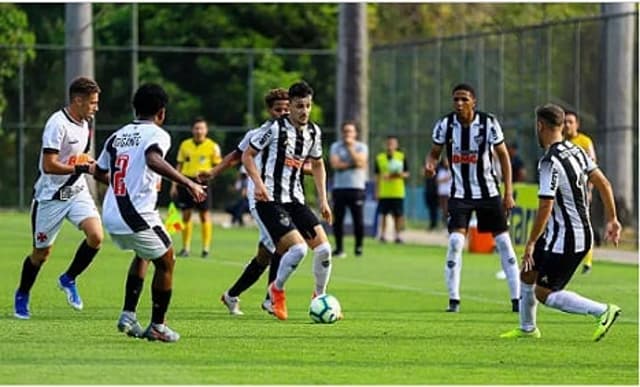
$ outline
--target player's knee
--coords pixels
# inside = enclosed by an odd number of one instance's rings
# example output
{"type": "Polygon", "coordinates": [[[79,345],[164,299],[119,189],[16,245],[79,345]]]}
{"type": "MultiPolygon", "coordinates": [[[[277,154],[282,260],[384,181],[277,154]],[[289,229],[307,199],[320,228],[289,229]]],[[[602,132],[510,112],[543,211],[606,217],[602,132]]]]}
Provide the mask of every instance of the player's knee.
{"type": "Polygon", "coordinates": [[[533,285],[535,282],[536,277],[538,272],[534,271],[530,271],[524,272],[526,271],[521,271],[520,276],[520,281],[524,283],[529,285],[533,285]]]}
{"type": "Polygon", "coordinates": [[[46,262],[48,259],[50,255],[51,251],[51,246],[43,248],[35,248],[30,256],[30,257],[32,264],[39,266],[46,262]]]}
{"type": "Polygon", "coordinates": [[[86,237],[87,244],[91,247],[95,249],[96,249],[100,248],[103,241],[104,237],[102,230],[98,230],[87,232],[86,237]]]}
{"type": "Polygon", "coordinates": [[[293,245],[288,249],[289,253],[293,254],[295,258],[300,259],[300,260],[307,254],[308,248],[306,244],[307,243],[298,243],[293,245]]]}
{"type": "Polygon", "coordinates": [[[542,303],[546,303],[547,300],[549,296],[552,292],[551,289],[539,286],[535,286],[535,295],[537,300],[542,303]]]}
{"type": "Polygon", "coordinates": [[[465,237],[460,233],[454,232],[450,234],[449,238],[449,242],[448,246],[452,253],[456,254],[461,253],[464,247],[465,237]]]}
{"type": "Polygon", "coordinates": [[[260,244],[258,248],[258,252],[256,256],[256,262],[263,266],[268,266],[271,262],[273,255],[264,245],[260,244]]]}
{"type": "Polygon", "coordinates": [[[331,258],[331,246],[328,242],[324,242],[314,248],[314,257],[316,257],[321,260],[330,260],[331,258]]]}

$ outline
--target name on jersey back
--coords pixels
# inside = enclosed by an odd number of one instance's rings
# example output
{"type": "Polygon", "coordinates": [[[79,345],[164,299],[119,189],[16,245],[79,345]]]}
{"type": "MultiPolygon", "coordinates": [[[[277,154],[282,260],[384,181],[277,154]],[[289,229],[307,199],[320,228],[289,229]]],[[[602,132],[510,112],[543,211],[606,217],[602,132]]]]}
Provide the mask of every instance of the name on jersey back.
{"type": "Polygon", "coordinates": [[[116,137],[112,145],[117,148],[132,147],[138,146],[141,142],[141,136],[139,132],[132,133],[124,133],[120,136],[116,137]]]}

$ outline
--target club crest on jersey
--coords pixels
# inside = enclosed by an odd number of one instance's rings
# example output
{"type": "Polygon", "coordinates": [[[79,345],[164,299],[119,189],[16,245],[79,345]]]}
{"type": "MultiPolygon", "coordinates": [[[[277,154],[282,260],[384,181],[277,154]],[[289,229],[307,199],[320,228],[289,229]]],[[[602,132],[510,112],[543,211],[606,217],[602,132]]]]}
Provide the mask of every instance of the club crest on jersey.
{"type": "Polygon", "coordinates": [[[480,145],[484,140],[484,136],[480,134],[475,136],[474,137],[474,142],[478,145],[480,145]]]}
{"type": "Polygon", "coordinates": [[[291,221],[290,220],[288,216],[284,214],[280,214],[280,220],[279,220],[282,225],[286,227],[290,226],[291,221]]]}

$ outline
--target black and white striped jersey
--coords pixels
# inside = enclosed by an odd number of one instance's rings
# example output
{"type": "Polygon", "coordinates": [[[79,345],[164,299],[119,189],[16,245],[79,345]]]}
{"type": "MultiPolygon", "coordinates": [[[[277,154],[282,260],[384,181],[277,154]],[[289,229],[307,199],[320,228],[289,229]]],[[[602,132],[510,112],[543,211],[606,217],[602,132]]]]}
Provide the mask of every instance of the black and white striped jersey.
{"type": "Polygon", "coordinates": [[[477,111],[469,127],[463,127],[455,113],[450,113],[437,122],[434,128],[432,137],[434,144],[445,146],[452,176],[452,181],[450,197],[462,199],[485,199],[500,195],[498,180],[492,162],[492,155],[493,147],[504,142],[504,136],[500,124],[496,118],[486,113],[477,111]]]}
{"type": "MultiPolygon", "coordinates": [[[[319,127],[311,122],[300,130],[296,129],[291,123],[287,117],[281,117],[269,125],[264,127],[253,135],[249,145],[260,152],[255,158],[257,167],[270,196],[275,202],[282,203],[298,202],[304,205],[305,199],[302,185],[303,171],[303,165],[307,158],[321,159],[322,155],[321,132],[319,127]]],[[[251,208],[255,207],[254,187],[251,183],[248,192],[249,203],[251,208]]]]}
{"type": "Polygon", "coordinates": [[[582,252],[591,248],[593,237],[587,202],[587,187],[588,175],[598,167],[587,154],[579,147],[568,141],[562,141],[551,145],[538,163],[539,185],[539,198],[554,199],[552,213],[544,231],[545,251],[562,254],[582,252]]]}

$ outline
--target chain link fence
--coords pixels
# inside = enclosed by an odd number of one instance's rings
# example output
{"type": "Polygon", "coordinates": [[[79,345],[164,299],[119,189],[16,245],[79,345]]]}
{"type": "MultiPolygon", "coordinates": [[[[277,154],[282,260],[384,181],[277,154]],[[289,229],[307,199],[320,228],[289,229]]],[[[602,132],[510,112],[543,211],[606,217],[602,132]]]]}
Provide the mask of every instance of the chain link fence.
{"type": "MultiPolygon", "coordinates": [[[[534,108],[549,101],[577,110],[581,118],[581,130],[593,139],[598,158],[602,163],[606,158],[606,145],[622,132],[632,132],[634,159],[638,158],[638,74],[636,69],[629,85],[633,90],[633,101],[623,101],[633,106],[633,121],[631,127],[604,127],[603,121],[602,97],[605,85],[602,68],[604,47],[603,29],[610,20],[631,20],[637,29],[638,13],[571,20],[501,32],[443,38],[413,43],[396,44],[374,47],[371,52],[370,117],[370,144],[372,153],[383,151],[386,135],[397,135],[410,163],[412,193],[407,197],[407,213],[419,218],[425,216],[422,169],[425,157],[431,145],[432,128],[437,120],[452,109],[451,90],[454,85],[463,82],[472,84],[476,90],[479,109],[495,114],[502,125],[507,143],[518,143],[519,154],[525,162],[528,179],[535,182],[537,160],[541,154],[536,138],[534,108]]],[[[633,203],[638,203],[638,165],[634,162],[628,176],[634,183],[633,203]]],[[[632,208],[633,213],[624,214],[626,222],[635,224],[638,208],[632,208]]],[[[634,37],[634,69],[638,68],[637,31],[634,37]]],[[[605,171],[613,166],[601,165],[605,171]]]]}

